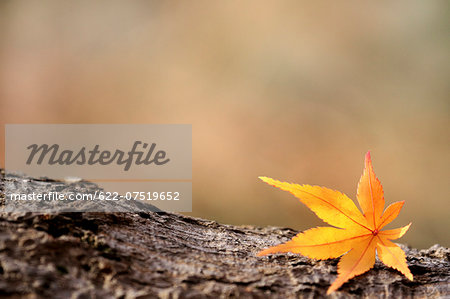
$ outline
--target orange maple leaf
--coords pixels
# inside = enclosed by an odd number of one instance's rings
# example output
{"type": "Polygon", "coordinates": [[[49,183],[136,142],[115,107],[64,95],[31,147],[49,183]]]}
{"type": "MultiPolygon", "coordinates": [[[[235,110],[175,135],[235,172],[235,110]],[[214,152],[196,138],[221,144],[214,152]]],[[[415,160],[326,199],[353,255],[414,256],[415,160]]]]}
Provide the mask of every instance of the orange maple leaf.
{"type": "Polygon", "coordinates": [[[382,228],[397,217],[405,201],[393,203],[383,212],[385,202],[381,183],[376,177],[372,167],[370,152],[367,152],[365,159],[365,168],[358,185],[357,198],[363,213],[361,213],[352,200],[341,192],[318,186],[301,185],[282,182],[266,177],[259,178],[269,184],[291,193],[298,198],[320,218],[334,227],[319,227],[310,229],[298,234],[288,242],[264,250],[258,253],[258,257],[273,253],[280,253],[287,252],[298,253],[314,259],[323,259],[336,258],[343,255],[338,264],[338,277],[328,289],[327,294],[336,290],[350,279],[367,271],[372,268],[375,262],[375,250],[380,259],[384,264],[397,270],[404,274],[408,279],[413,280],[413,276],[406,263],[406,256],[402,249],[391,241],[402,237],[409,228],[411,224],[401,228],[381,231],[382,228]]]}

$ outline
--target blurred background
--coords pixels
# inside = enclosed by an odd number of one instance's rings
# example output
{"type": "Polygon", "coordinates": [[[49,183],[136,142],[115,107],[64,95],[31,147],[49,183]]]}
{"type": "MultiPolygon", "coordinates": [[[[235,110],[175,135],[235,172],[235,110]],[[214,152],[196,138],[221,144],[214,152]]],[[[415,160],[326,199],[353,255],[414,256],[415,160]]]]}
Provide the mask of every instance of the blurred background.
{"type": "Polygon", "coordinates": [[[4,123],[188,123],[193,125],[193,212],[189,215],[216,220],[223,223],[282,226],[301,230],[323,224],[316,216],[289,194],[262,183],[257,177],[263,175],[287,181],[325,186],[342,191],[354,199],[366,151],[371,150],[375,172],[383,184],[387,204],[401,200],[407,201],[399,217],[389,227],[398,227],[413,222],[412,229],[399,241],[422,249],[437,243],[448,247],[450,243],[449,190],[450,143],[449,32],[450,6],[448,1],[403,1],[389,2],[277,1],[266,3],[247,1],[0,1],[0,156],[4,165],[4,123]]]}

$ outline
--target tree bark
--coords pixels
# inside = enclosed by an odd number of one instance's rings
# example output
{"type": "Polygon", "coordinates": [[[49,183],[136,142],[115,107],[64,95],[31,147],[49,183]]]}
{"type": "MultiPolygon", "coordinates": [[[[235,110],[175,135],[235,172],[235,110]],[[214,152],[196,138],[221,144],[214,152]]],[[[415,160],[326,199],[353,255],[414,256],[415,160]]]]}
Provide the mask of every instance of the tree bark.
{"type": "MultiPolygon", "coordinates": [[[[326,291],[337,275],[337,259],[317,261],[295,254],[279,254],[266,257],[256,257],[256,253],[262,249],[289,240],[296,232],[287,228],[222,225],[216,222],[164,212],[118,213],[61,213],[57,214],[15,213],[2,212],[0,216],[0,296],[14,298],[20,297],[75,298],[226,298],[230,297],[251,298],[267,297],[276,298],[308,298],[325,297],[326,291]]],[[[409,281],[397,271],[386,267],[377,261],[373,269],[351,280],[330,296],[336,298],[370,297],[377,298],[425,297],[430,298],[450,297],[450,249],[435,245],[425,251],[404,246],[408,264],[414,276],[414,281],[409,281]]],[[[56,184],[60,190],[88,191],[94,185],[83,182],[72,184],[45,179],[36,179],[18,176],[14,178],[2,179],[0,185],[14,184],[18,192],[35,188],[53,188],[56,184]]],[[[0,196],[4,200],[3,191],[0,196]]]]}

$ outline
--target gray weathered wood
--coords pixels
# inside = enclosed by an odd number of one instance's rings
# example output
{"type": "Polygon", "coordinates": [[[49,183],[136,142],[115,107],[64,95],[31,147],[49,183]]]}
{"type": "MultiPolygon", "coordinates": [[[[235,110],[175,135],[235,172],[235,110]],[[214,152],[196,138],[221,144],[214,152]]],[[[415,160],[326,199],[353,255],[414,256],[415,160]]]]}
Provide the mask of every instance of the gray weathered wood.
{"type": "MultiPolygon", "coordinates": [[[[310,298],[324,296],[327,289],[336,276],[337,259],[316,261],[294,254],[282,254],[265,257],[255,257],[258,250],[289,240],[296,232],[286,228],[221,225],[215,222],[171,213],[146,212],[142,213],[62,213],[55,215],[41,215],[29,213],[2,213],[0,219],[0,296],[15,298],[22,296],[57,298],[155,298],[217,298],[240,297],[310,298]]],[[[450,249],[436,245],[426,250],[418,250],[402,246],[407,254],[408,264],[416,280],[410,282],[395,270],[386,267],[378,262],[372,270],[351,280],[329,297],[390,297],[394,298],[409,297],[450,297],[450,249]]],[[[18,191],[29,188],[49,188],[56,183],[60,189],[70,190],[74,188],[89,189],[92,185],[84,183],[66,184],[49,180],[25,179],[18,177],[14,178],[18,191]]]]}

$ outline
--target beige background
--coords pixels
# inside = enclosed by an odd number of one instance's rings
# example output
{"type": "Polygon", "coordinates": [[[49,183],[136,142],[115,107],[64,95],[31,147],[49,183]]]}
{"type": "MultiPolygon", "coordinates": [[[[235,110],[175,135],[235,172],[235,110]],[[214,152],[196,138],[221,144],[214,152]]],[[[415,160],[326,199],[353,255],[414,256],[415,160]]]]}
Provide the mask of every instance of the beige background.
{"type": "Polygon", "coordinates": [[[449,96],[449,17],[448,1],[348,1],[336,3],[329,1],[274,1],[263,4],[259,1],[183,1],[0,1],[0,117],[1,123],[193,123],[193,215],[226,223],[289,226],[299,230],[322,224],[319,220],[293,197],[259,182],[257,176],[264,175],[295,182],[323,185],[340,190],[355,199],[357,183],[362,172],[365,151],[371,150],[376,173],[383,184],[387,203],[406,199],[403,210],[393,227],[413,222],[411,229],[400,241],[421,248],[437,243],[449,246],[449,96]]]}

